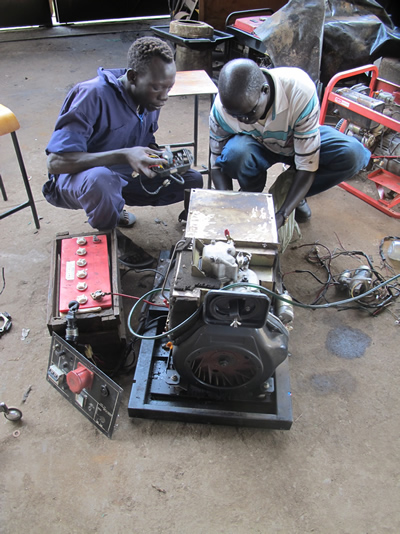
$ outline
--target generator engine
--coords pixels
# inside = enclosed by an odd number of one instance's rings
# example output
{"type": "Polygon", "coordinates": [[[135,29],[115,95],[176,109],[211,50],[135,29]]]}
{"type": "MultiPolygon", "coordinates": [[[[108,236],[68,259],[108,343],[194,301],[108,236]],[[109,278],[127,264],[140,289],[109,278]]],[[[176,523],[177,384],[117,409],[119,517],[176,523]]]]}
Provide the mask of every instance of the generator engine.
{"type": "Polygon", "coordinates": [[[277,300],[266,294],[264,288],[281,291],[278,255],[278,241],[271,195],[214,191],[192,190],[188,220],[185,237],[177,248],[174,274],[171,286],[169,303],[170,307],[166,327],[170,340],[173,367],[179,375],[179,385],[183,388],[200,388],[227,396],[237,396],[243,394],[263,395],[271,385],[271,378],[275,370],[288,356],[289,325],[294,313],[286,313],[292,305],[277,300]]]}
{"type": "MultiPolygon", "coordinates": [[[[156,272],[162,278],[149,293],[157,298],[147,312],[148,327],[141,343],[127,411],[131,417],[158,418],[193,422],[251,426],[289,430],[293,421],[288,356],[289,333],[293,317],[293,306],[289,296],[283,289],[279,264],[280,250],[272,194],[191,189],[185,234],[172,251],[162,251],[156,272]]],[[[140,300],[132,308],[130,318],[140,300]]]]}
{"type": "MultiPolygon", "coordinates": [[[[361,142],[375,155],[380,156],[379,161],[379,167],[400,176],[400,133],[387,128],[387,127],[344,107],[340,106],[336,106],[334,112],[341,119],[337,125],[338,129],[347,135],[356,137],[361,142]],[[389,159],[383,156],[391,156],[389,159]]],[[[370,91],[369,87],[363,84],[357,84],[350,88],[335,89],[335,93],[394,119],[400,121],[400,107],[396,102],[395,96],[391,93],[380,90],[374,92],[372,97],[369,96],[370,91]]]]}

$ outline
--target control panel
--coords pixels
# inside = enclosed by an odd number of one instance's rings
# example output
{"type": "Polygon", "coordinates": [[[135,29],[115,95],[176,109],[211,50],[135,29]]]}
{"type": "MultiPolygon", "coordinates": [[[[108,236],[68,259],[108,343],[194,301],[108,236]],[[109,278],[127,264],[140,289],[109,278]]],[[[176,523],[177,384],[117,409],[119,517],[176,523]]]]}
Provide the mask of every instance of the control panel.
{"type": "Polygon", "coordinates": [[[56,389],[104,434],[111,438],[116,420],[123,390],[113,381],[72,346],[57,334],[53,332],[47,375],[47,380],[56,389]]]}

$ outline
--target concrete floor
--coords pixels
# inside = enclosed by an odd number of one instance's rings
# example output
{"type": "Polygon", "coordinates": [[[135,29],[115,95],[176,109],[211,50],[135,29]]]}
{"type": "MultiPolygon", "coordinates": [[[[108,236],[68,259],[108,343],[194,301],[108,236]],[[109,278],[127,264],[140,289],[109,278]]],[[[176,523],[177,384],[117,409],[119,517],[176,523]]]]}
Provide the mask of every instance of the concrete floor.
{"type": "MultiPolygon", "coordinates": [[[[0,311],[11,314],[14,327],[0,339],[0,401],[23,409],[23,420],[15,424],[1,417],[0,533],[88,533],[292,533],[349,534],[396,533],[400,531],[400,474],[398,388],[400,377],[398,355],[400,303],[374,318],[358,310],[340,311],[333,309],[314,311],[297,308],[290,340],[290,367],[294,422],[290,432],[128,418],[127,409],[132,374],[117,379],[125,391],[112,441],[104,437],[47,383],[46,374],[51,339],[45,324],[52,244],[58,232],[83,233],[90,231],[84,213],[52,208],[42,197],[41,188],[46,176],[45,148],[66,92],[77,82],[94,76],[98,66],[115,67],[125,65],[126,51],[137,33],[126,28],[110,33],[63,37],[42,33],[40,39],[1,42],[1,102],[15,112],[21,124],[19,138],[41,221],[41,229],[36,231],[28,208],[1,221],[1,265],[5,271],[5,287],[0,297],[0,311]],[[32,389],[25,403],[21,402],[30,385],[32,389]],[[22,336],[23,329],[30,329],[27,337],[22,336]]],[[[382,237],[399,234],[399,223],[337,187],[309,201],[313,214],[312,221],[302,226],[302,238],[296,245],[318,242],[332,249],[361,250],[370,255],[378,270],[381,264],[378,249],[382,237]]],[[[134,228],[125,233],[145,250],[157,256],[160,250],[169,249],[183,234],[176,218],[182,206],[132,209],[139,219],[134,228]]],[[[181,139],[191,130],[192,104],[189,98],[171,99],[162,114],[159,143],[181,139]]],[[[1,137],[1,171],[10,197],[7,205],[14,205],[24,198],[9,139],[1,137]]],[[[284,277],[290,291],[303,302],[311,302],[320,288],[312,277],[299,273],[284,277]]],[[[283,256],[283,273],[310,268],[304,257],[309,248],[289,248],[283,256]]],[[[199,164],[207,161],[207,99],[201,101],[199,164]]],[[[354,264],[342,257],[335,268],[337,273],[354,264]]]]}

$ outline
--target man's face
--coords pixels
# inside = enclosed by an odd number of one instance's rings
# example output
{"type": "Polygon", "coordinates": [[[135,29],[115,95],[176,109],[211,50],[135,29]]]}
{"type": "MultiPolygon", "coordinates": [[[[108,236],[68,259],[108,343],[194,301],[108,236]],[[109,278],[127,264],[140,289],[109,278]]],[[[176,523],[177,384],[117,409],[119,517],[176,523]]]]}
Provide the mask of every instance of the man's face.
{"type": "Polygon", "coordinates": [[[264,83],[260,89],[260,90],[248,95],[238,95],[236,100],[224,106],[227,112],[232,116],[236,118],[240,121],[247,124],[253,124],[262,118],[269,100],[269,87],[267,83],[264,83]]]}
{"type": "Polygon", "coordinates": [[[159,110],[165,104],[168,99],[168,94],[175,82],[176,69],[175,62],[167,63],[158,57],[154,57],[151,61],[146,71],[139,73],[129,70],[127,74],[130,85],[130,90],[135,102],[150,111],[159,110]]]}

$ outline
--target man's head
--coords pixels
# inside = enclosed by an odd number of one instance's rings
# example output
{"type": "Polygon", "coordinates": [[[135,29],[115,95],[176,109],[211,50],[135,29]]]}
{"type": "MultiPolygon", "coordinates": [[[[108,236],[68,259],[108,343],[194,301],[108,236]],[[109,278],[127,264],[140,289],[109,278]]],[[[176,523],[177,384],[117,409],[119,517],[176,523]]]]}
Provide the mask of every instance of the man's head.
{"type": "Polygon", "coordinates": [[[252,124],[265,117],[265,111],[269,102],[270,94],[270,88],[266,78],[261,70],[254,61],[247,59],[236,59],[227,63],[222,69],[220,74],[218,83],[219,93],[222,104],[228,113],[242,122],[252,124]]]}
{"type": "Polygon", "coordinates": [[[159,109],[165,104],[168,98],[168,93],[172,87],[175,81],[176,68],[173,53],[170,47],[163,41],[154,37],[144,37],[136,40],[131,46],[128,52],[128,63],[125,84],[126,88],[137,104],[151,111],[159,109]]]}

